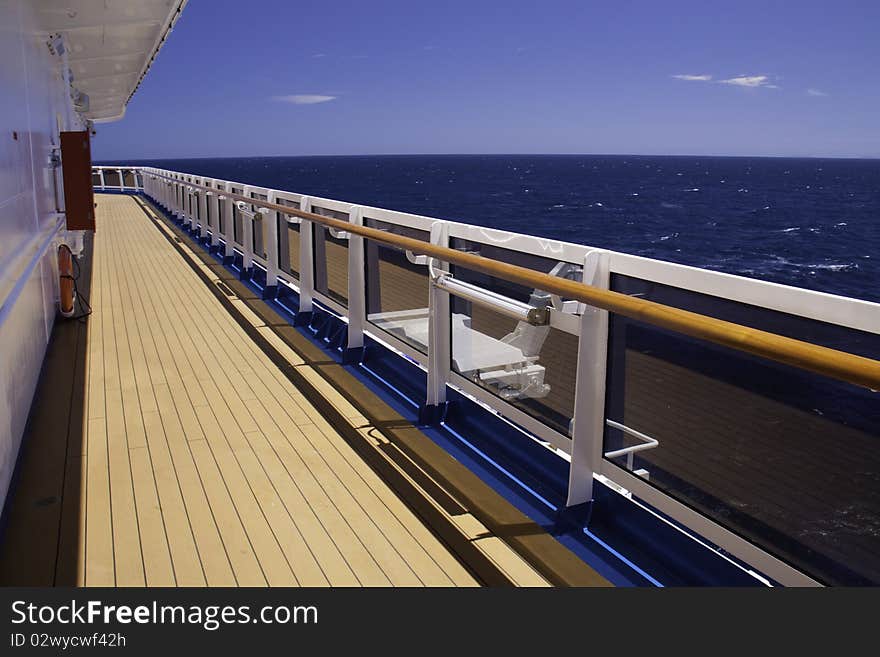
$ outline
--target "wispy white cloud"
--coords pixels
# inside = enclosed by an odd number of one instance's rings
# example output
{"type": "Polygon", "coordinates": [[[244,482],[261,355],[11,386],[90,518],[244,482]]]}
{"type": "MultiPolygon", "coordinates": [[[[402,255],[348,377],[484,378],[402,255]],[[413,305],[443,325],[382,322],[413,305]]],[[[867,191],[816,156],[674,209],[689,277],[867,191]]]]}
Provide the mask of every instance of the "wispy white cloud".
{"type": "Polygon", "coordinates": [[[670,77],[681,80],[690,81],[712,81],[712,75],[706,74],[700,74],[696,75],[690,74],[677,74],[670,77]]]}
{"type": "Polygon", "coordinates": [[[335,100],[338,96],[311,94],[294,94],[290,95],[273,96],[271,100],[298,105],[307,105],[323,103],[335,100]]]}
{"type": "Polygon", "coordinates": [[[828,96],[828,94],[820,90],[813,88],[808,88],[806,92],[809,96],[819,97],[823,97],[828,96]]]}
{"type": "Polygon", "coordinates": [[[327,56],[326,53],[320,52],[322,53],[316,53],[310,56],[313,58],[323,58],[327,56]]]}
{"type": "Polygon", "coordinates": [[[743,87],[758,88],[756,87],[771,88],[778,88],[776,84],[770,84],[768,76],[764,75],[748,76],[744,75],[721,80],[717,82],[724,84],[743,87]]]}
{"type": "Polygon", "coordinates": [[[775,84],[770,82],[770,78],[765,75],[742,75],[724,79],[714,79],[713,74],[676,74],[671,76],[673,78],[686,81],[711,82],[713,83],[750,88],[780,88],[775,84]]]}

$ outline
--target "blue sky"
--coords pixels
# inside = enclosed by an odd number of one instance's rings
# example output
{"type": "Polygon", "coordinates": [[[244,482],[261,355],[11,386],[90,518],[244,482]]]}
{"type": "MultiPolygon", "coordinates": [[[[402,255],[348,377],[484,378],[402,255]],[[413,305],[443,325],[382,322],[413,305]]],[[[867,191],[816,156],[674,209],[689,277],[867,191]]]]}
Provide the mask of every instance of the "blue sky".
{"type": "Polygon", "coordinates": [[[92,152],[96,160],[165,157],[411,153],[609,153],[880,157],[880,2],[752,1],[722,2],[631,1],[382,1],[192,0],[119,123],[99,125],[92,152]]]}

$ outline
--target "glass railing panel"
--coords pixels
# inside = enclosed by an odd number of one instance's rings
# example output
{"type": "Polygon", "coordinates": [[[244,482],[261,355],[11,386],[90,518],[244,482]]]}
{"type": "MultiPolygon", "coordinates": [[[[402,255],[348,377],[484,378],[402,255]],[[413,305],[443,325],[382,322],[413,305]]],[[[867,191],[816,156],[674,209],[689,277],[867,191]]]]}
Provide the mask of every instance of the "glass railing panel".
{"type": "MultiPolygon", "coordinates": [[[[228,199],[219,199],[217,204],[218,210],[217,225],[219,234],[225,236],[226,226],[225,227],[226,204],[230,202],[228,199]]],[[[218,192],[218,194],[222,194],[222,192],[218,192]]]]}
{"type": "Polygon", "coordinates": [[[104,183],[105,187],[120,187],[121,177],[118,171],[114,169],[104,169],[104,183]]]}
{"type": "Polygon", "coordinates": [[[135,171],[130,169],[124,169],[123,174],[124,186],[133,188],[137,186],[137,183],[135,171]]]}
{"type": "MultiPolygon", "coordinates": [[[[314,258],[315,270],[314,289],[318,292],[343,305],[348,305],[348,241],[333,236],[328,228],[315,224],[313,229],[314,241],[314,258]]],[[[319,207],[312,207],[312,213],[345,221],[349,219],[346,213],[319,207]]]]}
{"type": "Polygon", "coordinates": [[[100,173],[96,171],[92,171],[92,183],[93,187],[100,187],[101,185],[101,178],[100,173]]]}
{"type": "MultiPolygon", "coordinates": [[[[279,269],[299,279],[300,264],[300,240],[299,223],[288,221],[287,217],[281,216],[278,223],[279,233],[279,269]]],[[[284,198],[277,198],[276,203],[280,205],[292,207],[296,209],[300,209],[300,202],[284,198]]]]}
{"type": "MultiPolygon", "coordinates": [[[[427,266],[413,263],[407,256],[405,251],[370,240],[365,240],[365,251],[366,312],[368,321],[427,355],[429,280],[427,266]]],[[[430,238],[429,232],[365,218],[365,226],[428,242],[430,238]]]]}
{"type": "MultiPolygon", "coordinates": [[[[633,471],[659,489],[821,581],[836,584],[880,584],[880,394],[613,315],[610,321],[606,416],[614,424],[606,429],[604,450],[615,464],[633,471]],[[650,438],[659,443],[631,453],[622,450],[647,443],[650,438]]],[[[873,358],[880,358],[880,336],[620,275],[612,275],[612,290],[873,358]]]]}
{"type": "MultiPolygon", "coordinates": [[[[452,369],[477,385],[563,434],[569,435],[574,406],[578,336],[548,325],[538,326],[502,314],[493,309],[453,295],[450,303],[452,318],[452,369]]],[[[572,304],[539,291],[457,267],[452,267],[452,274],[457,279],[530,306],[541,307],[549,305],[552,313],[574,314],[572,304]]],[[[573,278],[580,277],[580,269],[571,264],[491,246],[455,239],[451,245],[455,248],[543,272],[573,278]]]]}

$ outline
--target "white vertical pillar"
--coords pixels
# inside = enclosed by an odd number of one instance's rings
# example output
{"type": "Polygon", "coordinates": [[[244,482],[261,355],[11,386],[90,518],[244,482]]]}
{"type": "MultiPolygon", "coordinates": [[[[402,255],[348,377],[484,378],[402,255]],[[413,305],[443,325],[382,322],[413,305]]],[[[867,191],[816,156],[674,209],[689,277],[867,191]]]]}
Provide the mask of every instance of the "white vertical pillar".
{"type": "MultiPolygon", "coordinates": [[[[198,196],[199,206],[199,214],[201,226],[200,231],[200,238],[204,240],[207,238],[209,224],[208,219],[208,204],[207,206],[208,199],[206,190],[201,189],[198,196]]],[[[205,179],[201,179],[201,184],[206,184],[205,179]]]]}
{"type": "MultiPolygon", "coordinates": [[[[574,415],[572,426],[571,460],[567,500],[567,507],[591,501],[593,497],[593,476],[601,471],[601,464],[605,422],[605,396],[608,331],[608,312],[586,304],[581,319],[576,374],[574,415]]],[[[583,283],[608,290],[610,279],[608,253],[600,250],[591,250],[584,256],[583,283]]]]}
{"type": "Polygon", "coordinates": [[[117,172],[119,176],[119,187],[122,192],[125,188],[124,178],[122,169],[116,169],[117,172]]]}
{"type": "Polygon", "coordinates": [[[183,221],[183,188],[179,177],[175,175],[175,181],[172,183],[173,187],[173,207],[174,205],[173,214],[176,219],[183,221]]]}
{"type": "MultiPolygon", "coordinates": [[[[313,305],[314,283],[314,264],[313,223],[306,219],[301,219],[299,237],[300,270],[299,313],[312,313],[313,305]]],[[[304,212],[311,212],[311,201],[309,197],[303,196],[300,202],[300,209],[304,212]]]]}
{"type": "MultiPolygon", "coordinates": [[[[241,243],[243,247],[242,272],[249,270],[253,267],[254,243],[254,213],[249,208],[243,211],[240,208],[239,212],[242,217],[242,231],[243,233],[241,243]]],[[[242,195],[249,198],[251,194],[252,188],[245,185],[242,195]]]]}
{"type": "MultiPolygon", "coordinates": [[[[360,350],[364,345],[363,333],[365,320],[366,294],[364,263],[364,238],[353,233],[349,233],[348,248],[348,286],[347,290],[348,304],[348,323],[347,346],[348,350],[360,350]]],[[[363,226],[363,209],[359,206],[354,206],[349,213],[349,221],[353,226],[363,226]]]]}
{"type": "MultiPolygon", "coordinates": [[[[428,409],[441,407],[446,401],[446,386],[449,376],[451,353],[451,323],[449,293],[431,284],[429,290],[428,364],[426,405],[428,409]]],[[[448,226],[443,222],[435,222],[431,227],[431,244],[448,247],[448,226]]],[[[446,264],[434,261],[435,269],[446,269],[446,264]]]]}
{"type": "MultiPolygon", "coordinates": [[[[266,254],[267,265],[266,280],[266,289],[273,288],[278,286],[279,262],[278,237],[279,216],[277,212],[264,208],[260,209],[262,216],[261,222],[262,228],[263,244],[266,254]]],[[[276,193],[273,189],[267,192],[267,202],[272,203],[276,203],[276,193]]]]}
{"type": "Polygon", "coordinates": [[[188,182],[185,189],[186,194],[184,211],[187,218],[187,222],[191,231],[195,231],[196,226],[196,222],[193,199],[194,194],[194,190],[188,182]]]}
{"type": "Polygon", "coordinates": [[[215,191],[212,191],[208,197],[208,202],[210,206],[209,213],[212,219],[211,228],[211,234],[210,247],[215,248],[219,245],[220,225],[220,196],[219,189],[215,191]]]}
{"type": "Polygon", "coordinates": [[[228,182],[224,184],[226,193],[224,204],[224,234],[225,244],[224,259],[227,263],[232,261],[234,254],[234,246],[233,242],[234,228],[233,224],[234,218],[233,205],[234,201],[231,197],[232,191],[232,184],[228,182]]]}
{"type": "Polygon", "coordinates": [[[105,187],[105,185],[104,170],[102,166],[99,170],[100,182],[101,189],[105,187]]]}

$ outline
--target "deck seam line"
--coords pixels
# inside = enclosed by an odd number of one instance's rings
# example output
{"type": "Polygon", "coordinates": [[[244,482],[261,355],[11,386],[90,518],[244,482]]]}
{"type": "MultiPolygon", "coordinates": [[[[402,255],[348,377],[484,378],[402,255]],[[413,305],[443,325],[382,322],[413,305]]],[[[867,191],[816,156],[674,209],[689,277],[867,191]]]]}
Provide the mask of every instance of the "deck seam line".
{"type": "MultiPolygon", "coordinates": [[[[189,442],[184,435],[183,442],[193,464],[193,468],[197,476],[208,508],[211,514],[219,540],[223,546],[233,579],[238,583],[238,576],[228,552],[227,540],[220,529],[221,525],[217,519],[212,506],[209,501],[210,497],[205,487],[204,474],[198,465],[198,460],[192,452],[189,442]]],[[[222,469],[217,461],[216,456],[208,443],[208,449],[224,490],[237,519],[243,535],[249,545],[251,553],[264,581],[268,583],[268,579],[260,561],[250,536],[247,531],[238,508],[234,503],[234,498],[223,475],[222,469]]],[[[166,347],[170,347],[169,334],[164,323],[158,320],[160,313],[150,294],[146,295],[150,302],[151,314],[157,318],[156,326],[166,347]]],[[[188,388],[183,384],[183,380],[177,360],[172,358],[172,368],[181,384],[188,401],[192,403],[188,388]]],[[[178,404],[173,400],[175,396],[171,395],[173,412],[177,418],[178,424],[183,428],[183,423],[178,404]]],[[[174,466],[175,475],[182,493],[178,469],[172,455],[171,459],[174,466]]],[[[169,371],[164,360],[159,361],[167,381],[169,371]]],[[[162,420],[163,431],[168,442],[167,428],[164,420],[162,420]]],[[[184,505],[189,520],[189,512],[188,505],[184,505]]],[[[148,258],[144,261],[153,270],[148,258]]],[[[158,343],[156,345],[157,353],[161,353],[158,343]]],[[[204,573],[204,562],[200,560],[204,573]]],[[[205,573],[206,582],[208,581],[207,573],[205,573]]],[[[198,544],[196,541],[196,548],[199,552],[198,544]]],[[[169,445],[169,456],[172,453],[169,445]]],[[[146,235],[143,231],[140,235],[146,235]]]]}

